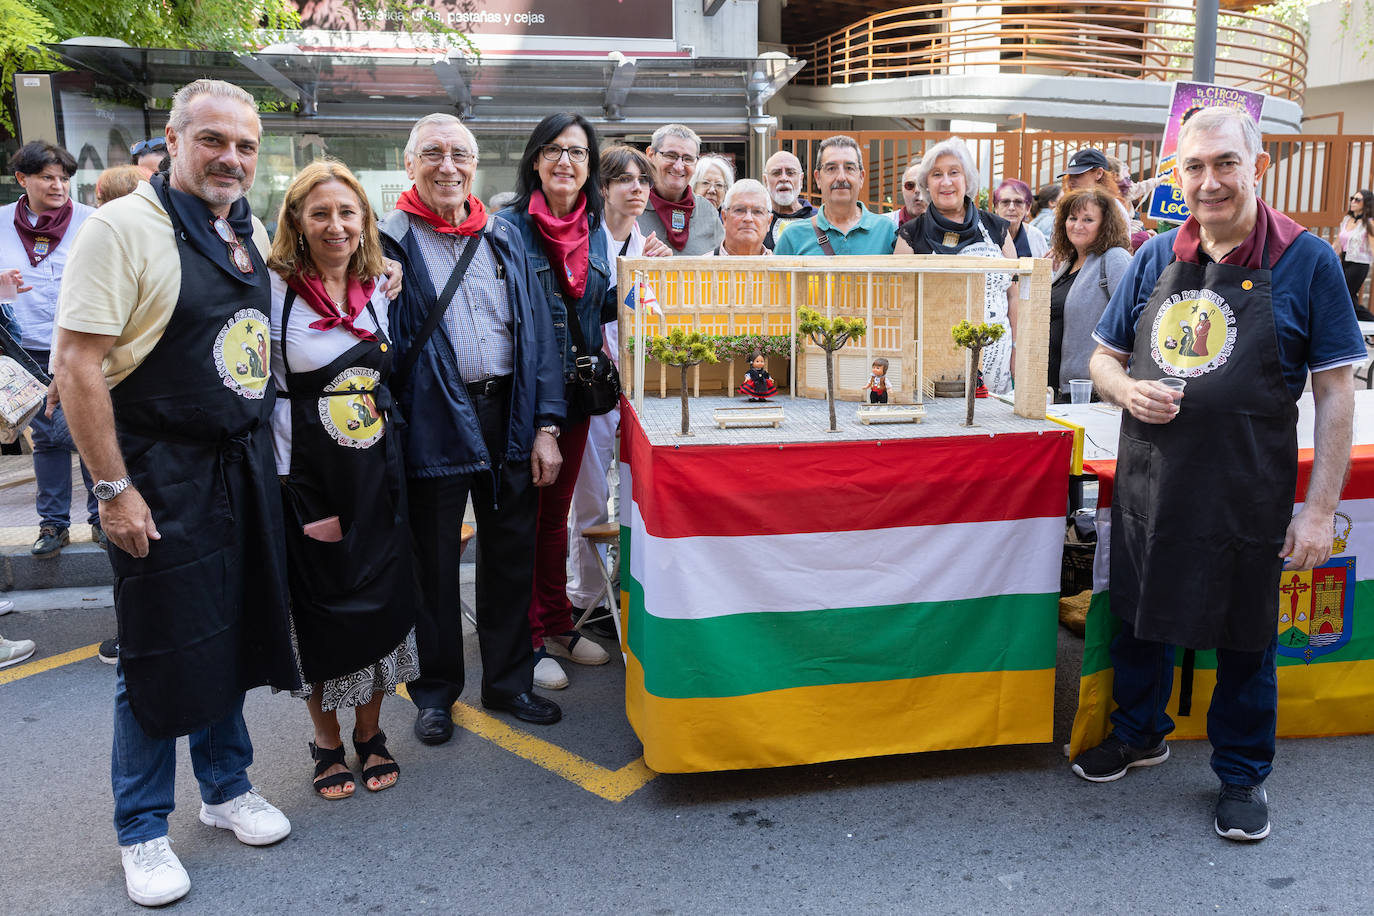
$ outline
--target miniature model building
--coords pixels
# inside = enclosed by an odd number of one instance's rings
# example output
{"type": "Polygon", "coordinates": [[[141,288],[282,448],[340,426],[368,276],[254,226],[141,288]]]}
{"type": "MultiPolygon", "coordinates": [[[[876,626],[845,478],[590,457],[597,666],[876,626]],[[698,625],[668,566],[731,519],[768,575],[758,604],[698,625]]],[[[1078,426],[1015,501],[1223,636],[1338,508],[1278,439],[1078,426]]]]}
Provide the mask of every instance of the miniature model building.
{"type": "MultiPolygon", "coordinates": [[[[875,257],[661,258],[619,259],[618,289],[629,290],[644,282],[657,304],[640,314],[622,303],[620,318],[621,374],[626,392],[646,390],[665,397],[677,375],[648,361],[641,389],[632,343],[641,332],[650,339],[677,326],[735,343],[741,338],[761,339],[787,355],[768,351],[768,369],[780,391],[800,398],[826,397],[825,353],[817,346],[796,336],[797,310],[805,305],[827,315],[864,318],[868,333],[835,353],[836,400],[867,402],[875,359],[886,359],[885,383],[889,404],[921,403],[934,395],[934,379],[966,378],[968,353],[953,344],[949,330],[961,320],[982,321],[984,280],[990,270],[1015,273],[1021,277],[1016,334],[1016,414],[1026,417],[1043,418],[1048,354],[1049,262],[1025,258],[1018,261],[958,256],[883,256],[875,257]]],[[[709,393],[733,395],[744,380],[752,352],[724,357],[716,367],[693,369],[693,396],[709,393]]]]}

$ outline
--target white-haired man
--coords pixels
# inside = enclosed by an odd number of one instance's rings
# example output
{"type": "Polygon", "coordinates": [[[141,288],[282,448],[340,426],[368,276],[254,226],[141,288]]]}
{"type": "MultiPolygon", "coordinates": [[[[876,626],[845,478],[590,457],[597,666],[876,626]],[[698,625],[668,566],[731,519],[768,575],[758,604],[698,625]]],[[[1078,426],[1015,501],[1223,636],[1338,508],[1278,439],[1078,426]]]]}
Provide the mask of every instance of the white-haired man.
{"type": "Polygon", "coordinates": [[[59,302],[53,367],[73,437],[91,473],[114,572],[120,647],[116,673],[112,775],[115,821],[130,898],[151,907],[185,896],[191,883],[167,840],[167,819],[174,806],[175,737],[188,734],[204,824],[230,829],[247,845],[269,845],[290,833],[288,818],[254,792],[246,772],[253,752],[242,713],[245,689],[265,684],[284,689],[299,686],[288,635],[280,498],[273,455],[271,415],[275,392],[268,369],[270,326],[267,234],[244,198],[254,179],[262,130],[253,99],[242,89],[221,81],[197,80],[175,94],[166,133],[172,168],[90,216],[72,250],[59,302]]]}
{"type": "Polygon", "coordinates": [[[715,253],[720,256],[760,256],[773,254],[763,243],[770,214],[768,192],[764,185],[754,179],[741,179],[733,184],[725,196],[721,213],[725,231],[725,239],[715,253]]]}
{"type": "Polygon", "coordinates": [[[1097,327],[1090,373],[1104,399],[1125,407],[1112,503],[1110,605],[1122,624],[1110,647],[1114,671],[1112,731],[1103,743],[1074,758],[1072,772],[1094,782],[1113,781],[1133,768],[1167,761],[1174,647],[1217,650],[1216,682],[1207,719],[1214,771],[1222,783],[1213,826],[1223,838],[1260,841],[1271,832],[1264,783],[1275,752],[1280,574],[1313,568],[1327,561],[1332,548],[1331,524],[1349,464],[1353,408],[1352,366],[1367,358],[1339,264],[1328,245],[1258,199],[1255,188],[1269,162],[1253,120],[1235,109],[1209,108],[1191,117],[1179,134],[1177,172],[1191,214],[1182,227],[1149,240],[1136,255],[1097,327]],[[1296,406],[1309,372],[1315,403],[1315,457],[1302,509],[1293,515],[1297,476],[1296,406]]]}
{"type": "Polygon", "coordinates": [[[780,150],[769,157],[765,165],[764,179],[772,205],[772,214],[764,241],[765,247],[771,250],[775,247],[777,235],[789,221],[809,219],[818,211],[809,201],[801,200],[800,195],[804,188],[804,173],[799,159],[790,151],[780,150]]]}
{"type": "Polygon", "coordinates": [[[682,124],[667,124],[654,132],[647,154],[656,169],[655,182],[649,196],[649,205],[636,221],[646,237],[652,235],[667,242],[674,255],[690,256],[708,254],[716,249],[724,238],[724,229],[714,207],[694,193],[689,184],[699,157],[700,139],[694,131],[682,124]]]}
{"type": "Polygon", "coordinates": [[[453,735],[451,711],[465,680],[459,593],[460,523],[470,493],[477,522],[476,623],[482,665],[481,702],[538,725],[556,723],[562,715],[556,703],[532,693],[534,662],[529,620],[539,490],[555,481],[562,461],[556,440],[566,413],[561,362],[539,279],[526,260],[521,241],[509,223],[489,217],[473,190],[479,150],[474,136],[454,115],[432,114],[415,122],[404,151],[405,168],[414,183],[380,225],[385,253],[401,262],[406,282],[390,318],[397,355],[392,389],[407,423],[402,432],[410,513],[422,599],[416,629],[421,676],[407,687],[418,710],[415,733],[424,744],[441,744],[453,735]]]}
{"type": "Polygon", "coordinates": [[[822,199],[820,211],[809,219],[789,224],[780,234],[775,249],[777,255],[853,255],[892,254],[896,238],[896,226],[886,217],[868,210],[858,197],[865,178],[862,152],[857,141],[848,136],[836,135],[822,141],[818,148],[816,169],[813,176],[822,199]]]}

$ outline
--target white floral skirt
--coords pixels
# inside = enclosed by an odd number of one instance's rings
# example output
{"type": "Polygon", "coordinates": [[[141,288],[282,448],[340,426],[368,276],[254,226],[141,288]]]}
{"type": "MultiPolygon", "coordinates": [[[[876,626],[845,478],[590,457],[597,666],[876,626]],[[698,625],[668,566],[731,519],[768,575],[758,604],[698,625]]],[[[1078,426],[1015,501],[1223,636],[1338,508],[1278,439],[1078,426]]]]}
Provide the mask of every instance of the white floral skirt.
{"type": "Polygon", "coordinates": [[[341,677],[330,679],[320,684],[312,684],[306,681],[300,663],[297,636],[292,621],[290,633],[293,654],[303,685],[302,689],[291,691],[293,696],[307,700],[318,686],[320,693],[322,709],[327,712],[342,708],[351,708],[366,705],[378,694],[394,694],[398,685],[418,678],[420,672],[414,627],[410,630],[400,643],[385,656],[362,669],[341,677]]]}

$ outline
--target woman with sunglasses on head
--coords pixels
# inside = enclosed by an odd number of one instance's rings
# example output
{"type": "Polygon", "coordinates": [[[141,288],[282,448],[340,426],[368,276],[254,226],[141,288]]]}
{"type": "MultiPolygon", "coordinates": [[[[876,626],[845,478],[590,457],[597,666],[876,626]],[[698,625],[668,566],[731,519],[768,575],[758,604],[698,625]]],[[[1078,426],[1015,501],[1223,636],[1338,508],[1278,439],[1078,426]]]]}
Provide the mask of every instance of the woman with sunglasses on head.
{"type": "Polygon", "coordinates": [[[563,689],[569,681],[555,657],[586,665],[601,665],[610,660],[605,650],[573,629],[572,607],[566,594],[569,509],[587,438],[590,417],[577,405],[578,360],[586,356],[595,362],[604,361],[602,324],[616,315],[616,303],[610,292],[611,273],[601,230],[603,204],[598,140],[593,126],[581,115],[562,111],[544,118],[534,129],[517,168],[517,201],[496,215],[516,228],[530,265],[539,278],[551,316],[568,395],[568,416],[556,436],[563,463],[555,483],[540,490],[534,550],[534,578],[529,613],[536,663],[533,684],[546,689],[563,689]]]}
{"type": "Polygon", "coordinates": [[[928,203],[917,180],[917,174],[922,158],[918,156],[911,160],[902,177],[901,194],[903,201],[902,207],[885,214],[899,228],[904,224],[918,217],[926,211],[928,203]]]}
{"type": "Polygon", "coordinates": [[[1017,179],[1007,178],[997,186],[992,195],[993,211],[1009,223],[1008,233],[1013,241],[1018,257],[1046,258],[1049,248],[1049,242],[1041,232],[1026,221],[1032,201],[1031,191],[1028,185],[1017,179]]]}
{"type": "Polygon", "coordinates": [[[1361,305],[1361,294],[1363,285],[1370,271],[1371,253],[1374,248],[1374,192],[1364,189],[1356,192],[1349,199],[1347,211],[1343,217],[1333,244],[1334,249],[1340,257],[1350,295],[1358,318],[1362,321],[1374,321],[1374,314],[1361,305]]]}

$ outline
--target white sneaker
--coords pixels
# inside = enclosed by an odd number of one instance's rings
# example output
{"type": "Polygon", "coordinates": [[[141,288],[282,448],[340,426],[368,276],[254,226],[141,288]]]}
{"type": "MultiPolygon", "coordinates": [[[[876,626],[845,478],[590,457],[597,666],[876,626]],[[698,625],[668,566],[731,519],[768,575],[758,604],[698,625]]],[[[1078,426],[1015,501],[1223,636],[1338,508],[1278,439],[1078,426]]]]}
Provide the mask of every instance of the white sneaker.
{"type": "Polygon", "coordinates": [[[0,616],[8,614],[15,609],[15,605],[13,601],[8,599],[0,599],[0,616]]]}
{"type": "Polygon", "coordinates": [[[0,637],[0,668],[7,667],[24,661],[34,654],[37,645],[31,640],[10,640],[0,637]]]}
{"type": "Polygon", "coordinates": [[[560,690],[568,687],[569,681],[565,673],[557,661],[542,651],[536,653],[537,662],[534,669],[533,682],[535,686],[545,689],[560,690]]]}
{"type": "Polygon", "coordinates": [[[187,894],[190,888],[189,876],[170,846],[170,839],[164,836],[137,844],[120,847],[128,897],[136,903],[148,907],[164,905],[179,899],[187,894]]]}
{"type": "Polygon", "coordinates": [[[202,802],[199,815],[201,822],[209,826],[231,829],[242,843],[254,846],[270,845],[286,837],[290,832],[290,822],[281,811],[251,790],[225,803],[212,805],[202,802]]]}
{"type": "Polygon", "coordinates": [[[609,662],[610,656],[602,647],[592,640],[574,632],[545,640],[545,648],[551,655],[568,659],[580,665],[601,665],[609,662]]]}

